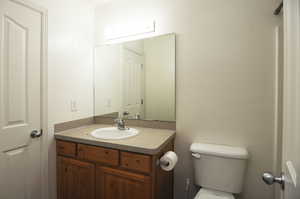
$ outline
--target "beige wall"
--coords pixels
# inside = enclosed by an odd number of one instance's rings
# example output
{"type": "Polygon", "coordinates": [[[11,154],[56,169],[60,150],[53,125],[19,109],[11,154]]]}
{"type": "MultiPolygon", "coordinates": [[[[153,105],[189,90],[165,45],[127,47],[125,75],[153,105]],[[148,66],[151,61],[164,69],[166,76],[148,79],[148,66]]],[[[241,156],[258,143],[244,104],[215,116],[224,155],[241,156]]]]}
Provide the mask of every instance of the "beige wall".
{"type": "Polygon", "coordinates": [[[55,151],[53,135],[53,124],[92,116],[93,114],[93,63],[94,27],[94,7],[85,0],[30,0],[38,5],[48,10],[48,99],[48,115],[49,121],[48,125],[49,135],[49,183],[50,193],[49,198],[56,198],[55,190],[56,186],[55,179],[56,174],[55,167],[55,151]],[[71,112],[70,107],[71,100],[77,100],[77,112],[71,112]]]}
{"type": "Polygon", "coordinates": [[[274,6],[274,0],[233,0],[229,1],[215,0],[132,0],[130,1],[113,1],[96,9],[96,32],[98,45],[103,42],[104,29],[106,25],[132,22],[136,20],[156,20],[156,34],[176,32],[177,64],[177,128],[176,151],[179,156],[179,162],[175,172],[175,189],[176,199],[185,199],[184,185],[186,178],[192,177],[192,169],[189,147],[192,142],[205,142],[243,146],[247,147],[251,155],[243,195],[245,199],[273,199],[273,188],[263,185],[260,176],[263,171],[272,169],[274,124],[273,114],[274,108],[274,33],[276,19],[272,14],[274,6]]]}

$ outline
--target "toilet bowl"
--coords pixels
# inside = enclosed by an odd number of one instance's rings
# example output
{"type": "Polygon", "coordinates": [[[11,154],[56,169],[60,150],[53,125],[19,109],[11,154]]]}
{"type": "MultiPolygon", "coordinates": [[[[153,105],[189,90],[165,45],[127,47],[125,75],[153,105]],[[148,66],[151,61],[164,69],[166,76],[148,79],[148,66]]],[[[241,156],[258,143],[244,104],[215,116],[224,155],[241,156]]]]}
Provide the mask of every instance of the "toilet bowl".
{"type": "Polygon", "coordinates": [[[201,188],[198,192],[196,196],[195,195],[194,199],[235,199],[233,195],[229,193],[219,191],[203,188],[201,188]]]}

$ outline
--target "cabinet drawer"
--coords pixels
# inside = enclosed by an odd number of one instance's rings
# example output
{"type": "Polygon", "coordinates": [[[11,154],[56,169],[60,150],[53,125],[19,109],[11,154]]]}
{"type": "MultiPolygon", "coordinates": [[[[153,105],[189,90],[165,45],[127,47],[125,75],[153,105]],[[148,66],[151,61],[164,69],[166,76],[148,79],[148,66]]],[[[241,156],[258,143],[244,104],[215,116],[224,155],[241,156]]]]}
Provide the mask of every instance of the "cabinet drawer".
{"type": "Polygon", "coordinates": [[[71,142],[68,142],[57,140],[56,146],[57,150],[57,152],[59,155],[63,155],[73,157],[77,156],[76,155],[76,144],[71,142]]]}
{"type": "Polygon", "coordinates": [[[119,152],[120,151],[111,149],[100,147],[91,146],[87,145],[79,144],[78,147],[78,158],[83,160],[90,161],[107,164],[110,165],[114,166],[118,166],[119,164],[119,152]]]}
{"type": "Polygon", "coordinates": [[[138,154],[126,152],[121,152],[121,167],[128,169],[147,173],[151,172],[151,158],[150,156],[138,154]]]}

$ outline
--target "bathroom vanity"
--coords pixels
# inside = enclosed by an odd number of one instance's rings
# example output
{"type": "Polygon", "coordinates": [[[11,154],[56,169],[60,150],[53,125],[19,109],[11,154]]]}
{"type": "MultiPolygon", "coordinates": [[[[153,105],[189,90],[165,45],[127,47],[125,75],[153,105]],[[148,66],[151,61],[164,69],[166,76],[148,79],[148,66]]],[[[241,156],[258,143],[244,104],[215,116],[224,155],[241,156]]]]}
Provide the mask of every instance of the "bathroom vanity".
{"type": "MultiPolygon", "coordinates": [[[[174,150],[175,130],[165,130],[176,128],[175,100],[175,34],[167,34],[149,38],[110,45],[95,45],[94,84],[94,116],[92,120],[93,124],[63,131],[56,131],[55,135],[57,147],[57,177],[58,199],[173,199],[173,171],[166,171],[162,169],[160,159],[166,152],[174,150]],[[118,129],[112,129],[113,120],[117,121],[118,129]],[[123,120],[126,120],[126,125],[135,129],[127,129],[123,120]],[[144,127],[156,127],[154,128],[142,128],[144,127]]],[[[59,124],[58,126],[73,126],[69,124],[59,124]]]]}
{"type": "Polygon", "coordinates": [[[159,163],[159,159],[168,151],[174,151],[174,143],[175,131],[171,130],[156,129],[135,127],[140,131],[139,135],[131,138],[119,140],[100,140],[95,138],[90,135],[92,131],[98,128],[108,127],[108,125],[90,125],[88,126],[72,129],[56,133],[57,161],[57,179],[58,199],[173,199],[173,172],[162,170],[159,163]]]}

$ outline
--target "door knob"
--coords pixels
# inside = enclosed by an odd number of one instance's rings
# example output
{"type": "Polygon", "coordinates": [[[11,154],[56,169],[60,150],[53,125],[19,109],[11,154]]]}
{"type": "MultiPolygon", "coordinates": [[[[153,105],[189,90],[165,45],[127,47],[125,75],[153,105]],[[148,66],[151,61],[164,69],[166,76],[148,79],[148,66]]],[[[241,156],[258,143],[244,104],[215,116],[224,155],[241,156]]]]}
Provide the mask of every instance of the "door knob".
{"type": "Polygon", "coordinates": [[[280,184],[282,189],[284,190],[285,180],[283,172],[280,177],[275,177],[272,173],[266,172],[267,173],[263,173],[262,178],[264,182],[268,185],[274,185],[272,184],[276,183],[280,184]]]}
{"type": "Polygon", "coordinates": [[[43,133],[42,130],[38,131],[39,130],[33,130],[30,135],[31,138],[37,138],[41,137],[43,133]]]}

